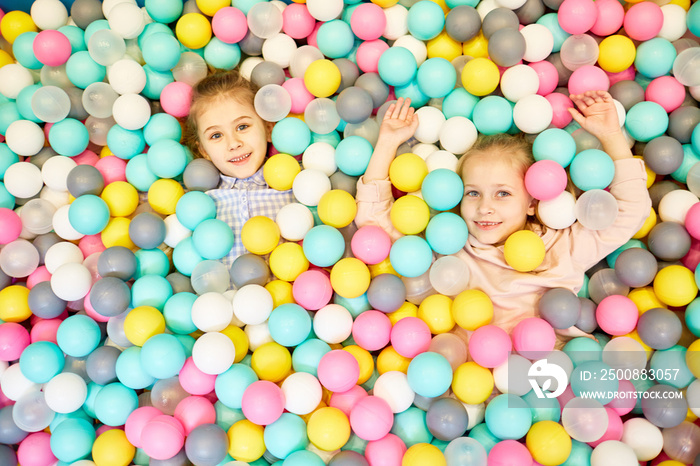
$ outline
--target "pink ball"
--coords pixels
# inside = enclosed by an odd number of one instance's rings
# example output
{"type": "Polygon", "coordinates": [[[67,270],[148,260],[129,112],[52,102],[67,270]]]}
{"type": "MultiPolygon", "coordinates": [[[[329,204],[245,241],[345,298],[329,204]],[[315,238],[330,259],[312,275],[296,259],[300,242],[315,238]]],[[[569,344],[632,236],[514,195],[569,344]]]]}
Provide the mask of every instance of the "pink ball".
{"type": "Polygon", "coordinates": [[[47,30],[40,31],[35,37],[33,43],[33,51],[38,61],[45,65],[52,66],[59,66],[66,63],[72,52],[71,44],[68,38],[62,33],[56,30],[47,30]]]}
{"type": "Polygon", "coordinates": [[[317,22],[315,25],[313,30],[306,39],[307,39],[307,44],[318,48],[317,38],[318,32],[320,28],[324,23],[322,22],[317,22]]]}
{"type": "Polygon", "coordinates": [[[564,0],[560,6],[557,13],[559,24],[563,30],[570,34],[582,34],[590,30],[594,25],[598,15],[598,11],[593,0],[564,0]]]}
{"type": "Polygon", "coordinates": [[[681,260],[683,265],[691,270],[695,270],[700,263],[700,240],[693,238],[691,240],[691,246],[689,251],[681,260]]]}
{"type": "Polygon", "coordinates": [[[553,350],[556,340],[556,336],[554,330],[550,324],[541,318],[535,317],[530,317],[519,322],[514,328],[512,332],[513,345],[516,351],[528,359],[541,358],[543,353],[547,353],[553,350]]]}
{"type": "Polygon", "coordinates": [[[389,343],[392,326],[390,319],[382,312],[374,310],[370,310],[361,313],[355,320],[352,327],[352,335],[357,345],[369,351],[375,351],[383,348],[389,343]]]}
{"type": "Polygon", "coordinates": [[[166,460],[171,458],[177,454],[183,447],[185,439],[185,432],[183,426],[178,420],[171,416],[161,414],[150,419],[143,427],[140,438],[143,450],[149,457],[159,460],[166,460]]]}
{"type": "Polygon", "coordinates": [[[533,458],[526,446],[515,440],[502,440],[492,447],[488,454],[488,466],[509,466],[513,465],[524,466],[528,466],[533,464],[533,458]]]}
{"type": "Polygon", "coordinates": [[[553,111],[552,126],[562,129],[567,126],[573,119],[568,110],[569,108],[573,108],[573,103],[569,97],[556,91],[545,96],[552,107],[553,111]]]}
{"type": "Polygon", "coordinates": [[[127,439],[131,444],[138,448],[142,447],[141,437],[144,426],[152,419],[163,414],[161,411],[154,407],[150,406],[143,406],[131,412],[126,421],[124,428],[127,439]]]}
{"type": "Polygon", "coordinates": [[[49,281],[52,275],[48,271],[44,265],[37,267],[27,278],[27,287],[30,289],[34,287],[37,284],[44,281],[49,281]]]}
{"type": "Polygon", "coordinates": [[[365,449],[365,456],[370,465],[393,466],[401,466],[403,456],[407,449],[403,441],[397,436],[390,433],[381,439],[368,442],[365,449]]]}
{"type": "Polygon", "coordinates": [[[542,160],[536,162],[529,167],[525,175],[525,187],[532,197],[538,200],[547,201],[555,198],[561,194],[566,188],[568,179],[565,169],[558,163],[552,160],[542,160]]]}
{"type": "Polygon", "coordinates": [[[104,179],[105,186],[115,181],[126,181],[126,169],[127,161],[113,155],[112,155],[101,158],[95,165],[95,168],[100,172],[104,179]]]}
{"type": "Polygon", "coordinates": [[[8,322],[0,324],[0,361],[13,361],[19,359],[22,352],[30,343],[30,334],[22,325],[12,322],[8,322]]]}
{"type": "Polygon", "coordinates": [[[190,107],[192,92],[192,88],[188,83],[176,81],[166,85],[163,89],[160,96],[160,100],[163,110],[167,113],[177,118],[182,118],[188,115],[190,107]]]}
{"type": "Polygon", "coordinates": [[[355,385],[351,389],[344,392],[335,392],[331,394],[328,406],[341,410],[348,417],[353,408],[359,401],[368,396],[367,391],[359,385],[355,385]]]}
{"type": "Polygon", "coordinates": [[[471,336],[468,343],[468,347],[469,353],[474,361],[481,366],[487,368],[494,368],[506,362],[512,349],[512,344],[511,339],[506,331],[494,325],[485,325],[476,329],[471,336]]]}
{"type": "Polygon", "coordinates": [[[613,440],[617,441],[621,440],[623,432],[623,423],[619,414],[615,410],[608,406],[604,406],[608,415],[608,428],[600,439],[587,443],[594,448],[601,443],[608,440],[613,440]]]}
{"type": "Polygon", "coordinates": [[[610,81],[606,73],[602,69],[592,65],[584,65],[573,72],[569,79],[568,88],[570,94],[582,94],[586,91],[593,90],[602,90],[607,91],[610,86],[610,81]]]}
{"type": "Polygon", "coordinates": [[[356,403],[350,414],[350,422],[353,432],[361,439],[370,441],[375,440],[379,440],[386,436],[392,428],[394,419],[392,410],[388,403],[383,399],[376,396],[367,396],[356,403]]]}
{"type": "Polygon", "coordinates": [[[606,71],[606,73],[609,79],[611,86],[618,82],[628,80],[634,80],[636,73],[634,66],[631,66],[626,69],[620,72],[615,73],[611,73],[606,71]]]}
{"type": "Polygon", "coordinates": [[[247,32],[247,20],[245,14],[237,8],[230,6],[219,9],[212,18],[212,32],[221,41],[228,44],[233,44],[242,40],[247,32]]]}
{"type": "Polygon", "coordinates": [[[216,412],[212,403],[206,398],[199,396],[189,396],[180,401],[177,405],[173,416],[181,423],[184,428],[186,435],[189,435],[191,431],[199,425],[216,422],[216,412]]]}
{"type": "Polygon", "coordinates": [[[363,3],[354,10],[351,16],[350,23],[353,33],[359,38],[363,40],[368,41],[379,39],[382,35],[386,27],[387,20],[383,9],[379,6],[372,3],[363,3]]]}
{"type": "Polygon", "coordinates": [[[84,257],[88,257],[95,253],[99,253],[103,252],[106,248],[102,242],[100,233],[93,235],[85,235],[79,240],[78,245],[84,257]]]}
{"type": "Polygon", "coordinates": [[[28,435],[25,439],[21,441],[17,450],[17,459],[22,466],[51,466],[55,464],[57,459],[52,453],[50,445],[50,434],[43,432],[36,432],[28,435]]]}
{"type": "Polygon", "coordinates": [[[700,202],[699,202],[691,206],[691,208],[687,211],[685,219],[685,226],[688,232],[692,237],[696,239],[700,239],[700,202]]]}
{"type": "Polygon", "coordinates": [[[19,238],[22,230],[22,223],[18,214],[11,209],[2,207],[0,210],[0,244],[7,244],[19,238]]]}
{"type": "Polygon", "coordinates": [[[295,77],[297,78],[291,78],[284,82],[282,86],[289,94],[292,101],[291,113],[295,113],[299,114],[303,113],[308,104],[315,98],[308,90],[304,84],[303,78],[295,77]]]}
{"type": "Polygon", "coordinates": [[[49,136],[50,130],[52,127],[54,123],[47,123],[49,122],[45,123],[44,128],[45,139],[48,140],[49,140],[49,136]]]}
{"type": "Polygon", "coordinates": [[[536,71],[539,79],[539,86],[537,94],[545,96],[553,92],[557,88],[559,76],[556,67],[551,63],[545,60],[527,64],[536,71]]]}
{"type": "Polygon", "coordinates": [[[302,39],[307,37],[313,32],[316,25],[316,19],[309,13],[306,4],[292,3],[285,7],[283,14],[283,26],[282,31],[286,34],[294,39],[302,39]]]}
{"type": "Polygon", "coordinates": [[[216,375],[206,374],[198,369],[194,363],[192,357],[186,359],[186,361],[179,373],[179,380],[180,384],[185,391],[193,395],[206,395],[214,390],[215,388],[216,375]]]}
{"type": "Polygon", "coordinates": [[[325,388],[332,392],[344,392],[349,390],[358,383],[360,370],[359,364],[352,354],[343,350],[332,350],[322,356],[317,369],[319,381],[325,388]]]}
{"type": "Polygon", "coordinates": [[[596,0],[594,4],[597,10],[597,18],[590,30],[593,34],[603,37],[613,34],[619,30],[622,26],[625,13],[623,7],[618,0],[596,0]]]}
{"type": "Polygon", "coordinates": [[[367,225],[358,229],[354,234],[351,240],[351,249],[354,256],[369,265],[378,264],[387,258],[389,254],[391,246],[391,239],[387,233],[380,227],[373,225],[367,225]]]}
{"type": "Polygon", "coordinates": [[[679,83],[675,77],[671,76],[662,76],[652,80],[648,85],[645,91],[645,100],[655,102],[662,106],[667,114],[680,107],[684,100],[686,95],[686,87],[679,83]]]}
{"type": "Polygon", "coordinates": [[[388,44],[382,40],[376,39],[377,40],[366,41],[361,44],[360,45],[357,50],[356,59],[358,67],[365,73],[376,73],[378,70],[378,62],[383,52],[389,48],[388,44]]]}
{"type": "Polygon", "coordinates": [[[634,302],[626,296],[618,295],[610,295],[601,300],[596,309],[596,319],[600,328],[608,334],[617,336],[627,334],[635,329],[639,316],[639,312],[634,302]]]}
{"type": "Polygon", "coordinates": [[[57,343],[57,331],[63,320],[57,318],[55,319],[43,319],[33,324],[30,333],[32,343],[39,341],[48,341],[53,343],[57,343]]]}
{"type": "Polygon", "coordinates": [[[262,380],[251,383],[244,391],[241,402],[243,414],[252,422],[259,425],[267,425],[272,423],[278,419],[284,411],[285,399],[283,392],[279,386],[269,381],[262,380]]]}
{"type": "Polygon", "coordinates": [[[319,270],[309,270],[300,274],[293,283],[292,292],[294,299],[296,303],[308,310],[317,310],[329,303],[333,293],[329,278],[327,274],[319,270]]]}
{"type": "Polygon", "coordinates": [[[432,337],[429,327],[424,321],[416,317],[404,317],[393,325],[390,341],[395,350],[401,355],[408,358],[412,358],[419,354],[428,350],[432,337]]]}
{"type": "Polygon", "coordinates": [[[94,166],[101,158],[94,152],[86,148],[86,150],[79,154],[70,158],[74,161],[79,165],[87,164],[94,166]]]}
{"type": "Polygon", "coordinates": [[[631,39],[639,41],[645,41],[653,38],[660,32],[663,25],[664,19],[663,13],[660,6],[652,2],[640,2],[634,4],[628,9],[623,21],[624,30],[631,39]]]}

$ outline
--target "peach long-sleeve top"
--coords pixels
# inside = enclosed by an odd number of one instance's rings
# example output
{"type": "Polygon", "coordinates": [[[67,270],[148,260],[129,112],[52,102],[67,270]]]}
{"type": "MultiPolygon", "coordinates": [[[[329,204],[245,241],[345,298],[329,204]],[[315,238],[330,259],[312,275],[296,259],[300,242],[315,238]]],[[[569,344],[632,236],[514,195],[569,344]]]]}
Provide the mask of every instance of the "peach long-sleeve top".
{"type": "MultiPolygon", "coordinates": [[[[629,240],[640,229],[650,212],[651,202],[646,185],[646,173],[643,160],[630,158],[615,161],[615,175],[609,189],[617,200],[618,212],[616,219],[610,227],[602,230],[589,230],[577,222],[568,228],[559,230],[534,225],[530,226],[543,240],[546,250],[545,260],[534,271],[526,273],[516,271],[505,262],[502,246],[486,245],[478,242],[471,234],[465,247],[455,255],[466,263],[470,274],[468,289],[480,289],[491,298],[494,306],[494,317],[492,323],[510,332],[519,321],[537,315],[537,304],[542,294],[549,289],[561,287],[577,293],[583,285],[585,271],[629,240]]],[[[366,183],[359,178],[356,197],[358,209],[355,221],[358,227],[369,224],[380,226],[391,235],[394,240],[402,235],[391,224],[389,212],[394,201],[389,180],[379,180],[366,183]]]]}

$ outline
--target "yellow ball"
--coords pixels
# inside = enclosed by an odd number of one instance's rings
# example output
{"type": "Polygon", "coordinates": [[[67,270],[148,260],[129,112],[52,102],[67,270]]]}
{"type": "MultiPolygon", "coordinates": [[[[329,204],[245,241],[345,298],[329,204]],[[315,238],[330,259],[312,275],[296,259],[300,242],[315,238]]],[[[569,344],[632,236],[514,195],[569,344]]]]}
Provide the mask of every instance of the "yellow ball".
{"type": "Polygon", "coordinates": [[[294,242],[287,242],[279,245],[270,253],[269,264],[271,272],[278,278],[286,282],[292,282],[303,272],[309,269],[309,263],[304,254],[302,246],[294,242]]]}
{"type": "Polygon", "coordinates": [[[280,231],[279,227],[274,220],[264,216],[256,216],[249,219],[243,226],[241,230],[241,240],[244,246],[249,252],[259,255],[265,255],[273,251],[278,244],[280,239],[280,231]]]}
{"type": "Polygon", "coordinates": [[[687,305],[697,296],[698,288],[695,281],[693,272],[681,265],[670,265],[658,271],[653,283],[653,289],[658,299],[669,306],[678,307],[687,305]]]}
{"type": "Polygon", "coordinates": [[[342,228],[350,224],[354,219],[357,212],[357,206],[354,197],[346,191],[339,189],[332,189],[321,196],[317,209],[320,220],[325,224],[337,228],[342,228]]]}
{"type": "Polygon", "coordinates": [[[452,313],[456,324],[464,329],[473,331],[482,326],[488,324],[492,321],[494,312],[492,300],[483,291],[475,289],[470,289],[462,292],[456,296],[452,304],[452,313]]]}
{"type": "Polygon", "coordinates": [[[691,0],[672,0],[668,3],[681,6],[684,10],[688,11],[690,7],[691,3],[691,0]]]}
{"type": "Polygon", "coordinates": [[[13,58],[10,54],[3,50],[0,50],[0,68],[8,64],[10,64],[14,63],[14,59],[13,58]]]}
{"type": "Polygon", "coordinates": [[[344,350],[352,354],[358,362],[360,369],[360,375],[357,384],[360,385],[368,381],[374,372],[374,361],[371,354],[366,350],[356,345],[349,345],[342,348],[344,350]]]}
{"type": "Polygon", "coordinates": [[[426,202],[422,199],[413,195],[406,195],[397,199],[392,206],[390,212],[390,219],[395,228],[404,235],[415,235],[423,231],[427,226],[430,219],[430,210],[426,202]]]}
{"type": "Polygon", "coordinates": [[[178,200],[184,195],[184,188],[176,181],[172,179],[160,179],[152,183],[148,191],[148,201],[153,210],[164,215],[170,215],[175,213],[178,200]]]}
{"type": "Polygon", "coordinates": [[[679,461],[673,460],[666,460],[656,464],[658,465],[655,466],[686,466],[686,463],[683,463],[679,461]]]}
{"type": "Polygon", "coordinates": [[[500,80],[500,74],[497,65],[487,58],[475,58],[466,63],[462,71],[461,78],[464,89],[471,94],[477,96],[484,96],[489,94],[497,88],[500,80]]]}
{"type": "Polygon", "coordinates": [[[463,43],[463,54],[475,58],[488,58],[488,41],[485,37],[481,31],[480,31],[478,35],[468,41],[463,43]]]}
{"type": "Polygon", "coordinates": [[[389,170],[389,179],[394,186],[401,191],[406,192],[414,192],[420,190],[423,180],[428,173],[427,164],[423,158],[413,153],[404,153],[396,157],[391,163],[389,170]]]}
{"type": "Polygon", "coordinates": [[[460,365],[455,371],[453,376],[452,389],[455,395],[461,401],[468,404],[479,404],[486,401],[493,391],[494,385],[493,375],[490,370],[481,366],[474,362],[470,361],[460,365]]]}
{"type": "Polygon", "coordinates": [[[381,262],[377,264],[371,265],[368,266],[372,277],[376,277],[376,276],[381,274],[388,273],[399,276],[397,272],[393,268],[391,265],[390,258],[388,257],[381,262]]]}
{"type": "Polygon", "coordinates": [[[451,38],[445,30],[436,37],[428,41],[427,46],[427,53],[429,58],[439,57],[451,61],[463,54],[463,44],[451,38]]]}
{"type": "Polygon", "coordinates": [[[685,356],[685,361],[688,368],[691,372],[697,379],[700,374],[700,339],[696,340],[688,346],[685,356]]]}
{"type": "Polygon", "coordinates": [[[633,237],[635,239],[640,239],[646,237],[651,230],[657,223],[657,215],[655,211],[652,207],[649,215],[642,226],[638,231],[633,237]]]}
{"type": "Polygon", "coordinates": [[[111,151],[111,149],[107,146],[103,146],[101,150],[100,151],[99,157],[102,158],[114,155],[111,151]]]}
{"type": "Polygon", "coordinates": [[[522,272],[529,272],[537,268],[543,262],[545,255],[545,248],[544,243],[540,237],[532,231],[528,230],[520,230],[510,235],[507,239],[504,245],[504,251],[505,261],[516,270],[522,272]]]}
{"type": "Polygon", "coordinates": [[[625,36],[619,35],[612,35],[603,39],[599,45],[599,51],[598,64],[604,70],[611,73],[617,73],[625,70],[633,65],[636,54],[636,49],[632,40],[625,36]]]}
{"type": "Polygon", "coordinates": [[[293,288],[291,283],[281,280],[272,280],[265,285],[265,287],[271,295],[273,300],[273,308],[286,303],[295,303],[292,292],[293,288]]]}
{"type": "Polygon", "coordinates": [[[135,455],[136,449],[128,440],[124,431],[120,429],[112,429],[104,432],[97,437],[92,447],[92,459],[96,466],[126,466],[130,464],[135,455]]]}
{"type": "Polygon", "coordinates": [[[134,186],[124,181],[115,181],[105,186],[100,196],[108,206],[111,216],[116,217],[125,217],[130,215],[135,211],[138,206],[139,198],[138,192],[134,186]]]}
{"type": "Polygon", "coordinates": [[[377,369],[380,375],[390,371],[398,371],[406,373],[412,358],[408,358],[401,355],[391,346],[383,348],[377,358],[377,369]]]}
{"type": "Polygon", "coordinates": [[[383,8],[388,8],[397,4],[399,0],[371,0],[371,2],[383,8]]]}
{"type": "Polygon", "coordinates": [[[650,309],[657,308],[664,308],[667,306],[659,300],[653,291],[652,287],[649,286],[645,287],[634,289],[629,292],[628,297],[632,300],[639,310],[640,315],[650,309]]]}
{"type": "Polygon", "coordinates": [[[567,434],[562,425],[556,422],[547,420],[534,423],[526,435],[526,445],[535,460],[544,466],[556,466],[566,461],[571,453],[572,447],[571,437],[567,434]]]}
{"type": "Polygon", "coordinates": [[[346,415],[339,409],[332,407],[323,407],[313,412],[308,421],[307,426],[307,432],[309,440],[315,446],[321,450],[326,451],[333,451],[339,449],[346,444],[350,437],[351,430],[349,421],[346,415]]]}
{"type": "Polygon", "coordinates": [[[21,322],[29,318],[32,314],[28,304],[28,298],[30,290],[27,287],[19,285],[11,285],[0,290],[0,320],[7,322],[21,322]]]}
{"type": "Polygon", "coordinates": [[[358,259],[350,257],[341,259],[331,268],[330,279],[331,285],[333,289],[339,296],[350,299],[358,297],[365,293],[370,286],[371,276],[367,265],[358,259]]]}
{"type": "Polygon", "coordinates": [[[179,18],[176,24],[176,38],[186,47],[194,50],[202,48],[207,45],[211,38],[212,34],[211,24],[205,16],[199,13],[187,13],[179,18]]]}
{"type": "Polygon", "coordinates": [[[124,321],[124,332],[127,339],[133,344],[137,346],[142,346],[151,337],[165,332],[165,320],[163,315],[157,308],[150,306],[138,306],[128,313],[124,321]]]}
{"type": "Polygon", "coordinates": [[[219,10],[222,8],[231,6],[231,0],[196,0],[196,4],[200,11],[206,15],[212,17],[219,10]]]}
{"type": "Polygon", "coordinates": [[[293,181],[296,176],[301,170],[299,163],[295,158],[288,154],[279,153],[270,157],[263,166],[263,176],[270,188],[280,191],[284,191],[292,189],[293,181]]]}
{"type": "Polygon", "coordinates": [[[339,88],[341,81],[341,74],[339,69],[332,61],[325,59],[319,59],[312,62],[307,68],[304,74],[304,83],[308,91],[316,97],[328,97],[334,94],[339,88]]]}
{"type": "Polygon", "coordinates": [[[418,313],[418,308],[415,304],[405,301],[398,310],[386,315],[389,317],[391,324],[394,325],[400,320],[405,317],[417,317],[418,313]]]}
{"type": "Polygon", "coordinates": [[[454,327],[455,323],[451,310],[452,304],[452,300],[447,296],[439,294],[435,294],[427,297],[422,301],[419,307],[417,316],[427,324],[430,329],[431,333],[435,335],[448,332],[454,327]]]}
{"type": "Polygon", "coordinates": [[[107,248],[114,246],[122,246],[132,250],[137,248],[132,241],[129,235],[129,228],[131,220],[125,217],[115,217],[110,219],[107,225],[101,233],[101,238],[103,245],[107,248]]]}
{"type": "Polygon", "coordinates": [[[38,32],[37,28],[29,14],[18,10],[13,11],[7,11],[0,21],[0,33],[10,44],[14,43],[15,39],[24,32],[38,32]]]}
{"type": "Polygon", "coordinates": [[[237,461],[248,462],[252,462],[257,460],[262,457],[266,449],[264,442],[264,427],[253,423],[246,419],[235,422],[229,429],[228,432],[229,445],[228,454],[237,461]]]}
{"type": "Polygon", "coordinates": [[[403,457],[402,460],[401,466],[421,466],[425,465],[438,466],[446,466],[447,464],[445,457],[439,448],[429,443],[417,443],[408,448],[403,457]]]}
{"type": "MultiPolygon", "coordinates": [[[[645,165],[645,169],[647,176],[647,189],[651,187],[655,181],[657,176],[657,174],[652,171],[648,165],[645,165]]],[[[643,160],[643,156],[637,155],[632,156],[637,159],[643,160]]]]}
{"type": "Polygon", "coordinates": [[[249,341],[247,336],[242,329],[234,325],[229,325],[220,332],[228,337],[234,344],[235,354],[234,363],[240,362],[247,355],[249,347],[249,341]]]}
{"type": "Polygon", "coordinates": [[[251,359],[251,367],[256,373],[261,380],[267,380],[276,383],[282,381],[290,372],[292,368],[292,359],[289,350],[283,346],[275,342],[268,342],[257,348],[253,353],[251,359]]]}

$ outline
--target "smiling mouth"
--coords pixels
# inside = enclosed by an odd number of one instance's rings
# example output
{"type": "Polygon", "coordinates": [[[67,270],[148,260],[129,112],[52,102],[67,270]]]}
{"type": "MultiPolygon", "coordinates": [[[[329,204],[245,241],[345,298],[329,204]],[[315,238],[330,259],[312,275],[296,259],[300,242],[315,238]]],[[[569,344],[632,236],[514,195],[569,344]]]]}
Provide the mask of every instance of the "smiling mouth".
{"type": "Polygon", "coordinates": [[[229,159],[229,162],[234,164],[243,162],[244,161],[250,157],[251,153],[248,153],[243,155],[229,159]]]}
{"type": "Polygon", "coordinates": [[[474,223],[480,228],[485,230],[492,229],[500,225],[503,222],[483,222],[475,221],[474,223]]]}

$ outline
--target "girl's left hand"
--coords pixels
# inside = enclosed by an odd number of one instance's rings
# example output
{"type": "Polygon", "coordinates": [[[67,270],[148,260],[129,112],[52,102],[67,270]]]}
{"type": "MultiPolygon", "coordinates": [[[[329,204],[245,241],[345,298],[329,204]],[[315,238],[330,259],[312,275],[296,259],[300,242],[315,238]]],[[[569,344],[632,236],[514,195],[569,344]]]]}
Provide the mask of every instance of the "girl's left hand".
{"type": "Polygon", "coordinates": [[[621,130],[616,107],[612,97],[607,91],[587,91],[583,94],[569,96],[578,109],[569,108],[569,111],[576,122],[580,124],[583,129],[600,139],[604,138],[608,135],[617,133],[621,130]]]}

